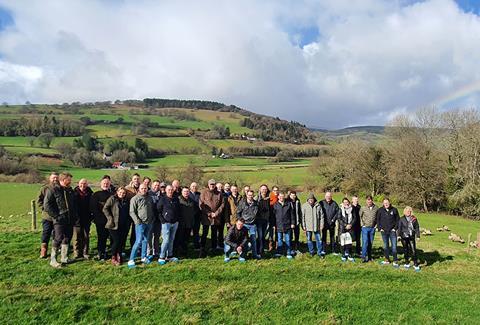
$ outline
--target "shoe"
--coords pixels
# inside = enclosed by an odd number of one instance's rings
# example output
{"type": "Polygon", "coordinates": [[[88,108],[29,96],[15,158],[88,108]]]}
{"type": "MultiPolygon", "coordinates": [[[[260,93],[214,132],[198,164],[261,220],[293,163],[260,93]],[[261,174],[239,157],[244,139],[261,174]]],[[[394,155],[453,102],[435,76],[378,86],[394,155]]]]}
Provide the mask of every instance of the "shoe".
{"type": "Polygon", "coordinates": [[[293,256],[291,255],[287,255],[287,257],[286,255],[287,259],[292,260],[293,258],[293,256]]]}
{"type": "Polygon", "coordinates": [[[238,261],[241,263],[245,263],[246,261],[246,259],[242,257],[239,257],[238,261]]]}
{"type": "Polygon", "coordinates": [[[57,262],[56,256],[57,252],[56,248],[53,248],[53,246],[51,252],[50,265],[55,268],[60,268],[61,266],[61,264],[57,262]]]}
{"type": "Polygon", "coordinates": [[[48,247],[47,243],[42,243],[41,245],[40,258],[47,258],[47,255],[48,247]]]}
{"type": "Polygon", "coordinates": [[[348,261],[353,262],[354,264],[355,260],[353,257],[352,257],[348,257],[348,261]]]}
{"type": "Polygon", "coordinates": [[[347,258],[343,256],[341,258],[342,262],[346,262],[347,260],[347,258]]]}
{"type": "Polygon", "coordinates": [[[141,262],[145,265],[147,265],[151,263],[151,260],[149,259],[147,258],[149,257],[145,257],[141,259],[141,262]]]}
{"type": "Polygon", "coordinates": [[[230,254],[230,258],[234,257],[238,255],[237,252],[231,252],[230,254]]]}
{"type": "Polygon", "coordinates": [[[411,265],[409,264],[405,264],[404,267],[406,269],[410,269],[411,265]]]}
{"type": "Polygon", "coordinates": [[[393,267],[395,268],[399,268],[399,264],[397,262],[393,262],[393,267]]]}
{"type": "Polygon", "coordinates": [[[335,256],[339,256],[340,254],[335,252],[331,253],[335,256]]]}
{"type": "Polygon", "coordinates": [[[175,257],[170,257],[169,259],[168,257],[168,262],[173,263],[179,262],[179,259],[175,257]]]}
{"type": "Polygon", "coordinates": [[[279,258],[282,257],[282,254],[276,253],[274,255],[275,258],[279,258]]]}
{"type": "Polygon", "coordinates": [[[325,251],[321,251],[320,254],[321,255],[325,256],[326,254],[326,252],[325,251]]]}
{"type": "Polygon", "coordinates": [[[135,262],[134,260],[129,260],[127,265],[129,269],[132,269],[136,267],[135,262]]]}
{"type": "Polygon", "coordinates": [[[414,266],[415,273],[416,272],[420,272],[421,268],[420,270],[420,266],[414,266]]]}
{"type": "Polygon", "coordinates": [[[384,260],[380,262],[380,265],[389,265],[390,263],[391,262],[387,261],[384,260]]]}
{"type": "Polygon", "coordinates": [[[253,259],[260,260],[263,258],[259,255],[253,257],[255,258],[253,259]]]}
{"type": "Polygon", "coordinates": [[[85,254],[84,252],[83,256],[85,260],[89,260],[90,259],[90,255],[89,254],[85,254]]]}
{"type": "Polygon", "coordinates": [[[68,258],[68,244],[62,244],[61,247],[61,262],[62,264],[66,264],[70,263],[70,260],[68,258]]]}
{"type": "Polygon", "coordinates": [[[224,260],[225,264],[226,263],[230,262],[230,258],[229,257],[225,257],[224,260]]]}
{"type": "Polygon", "coordinates": [[[165,265],[167,263],[165,259],[159,258],[158,260],[158,264],[161,265],[165,265]]]}

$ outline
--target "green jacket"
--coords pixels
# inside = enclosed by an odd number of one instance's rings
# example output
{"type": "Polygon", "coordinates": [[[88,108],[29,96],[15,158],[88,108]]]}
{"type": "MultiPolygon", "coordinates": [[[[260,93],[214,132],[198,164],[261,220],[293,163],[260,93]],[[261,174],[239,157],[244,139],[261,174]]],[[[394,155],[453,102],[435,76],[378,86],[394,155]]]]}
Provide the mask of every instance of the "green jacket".
{"type": "Polygon", "coordinates": [[[373,203],[372,207],[368,207],[367,205],[361,207],[359,214],[360,218],[360,222],[362,227],[375,227],[376,225],[376,214],[378,210],[378,209],[373,203]]]}
{"type": "Polygon", "coordinates": [[[146,196],[140,195],[142,194],[137,194],[131,199],[130,204],[130,215],[132,219],[136,225],[141,224],[152,224],[154,219],[155,213],[155,205],[151,196],[147,194],[146,196]]]}

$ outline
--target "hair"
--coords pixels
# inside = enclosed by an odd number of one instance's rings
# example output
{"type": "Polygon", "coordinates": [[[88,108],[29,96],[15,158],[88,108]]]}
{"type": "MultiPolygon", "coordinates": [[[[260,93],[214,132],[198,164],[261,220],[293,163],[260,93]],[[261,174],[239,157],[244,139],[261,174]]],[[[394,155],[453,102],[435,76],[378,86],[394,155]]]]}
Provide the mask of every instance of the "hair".
{"type": "Polygon", "coordinates": [[[104,175],[101,179],[101,180],[106,179],[112,180],[110,179],[112,178],[108,175],[104,175]]]}
{"type": "Polygon", "coordinates": [[[250,189],[246,192],[246,194],[250,193],[254,194],[254,191],[250,189]]]}
{"type": "Polygon", "coordinates": [[[391,202],[389,198],[387,197],[386,197],[382,200],[385,201],[391,202]]]}
{"type": "Polygon", "coordinates": [[[59,176],[59,173],[57,172],[52,171],[50,174],[50,176],[59,176]]]}
{"type": "Polygon", "coordinates": [[[290,194],[294,194],[297,195],[296,191],[290,191],[289,195],[290,194]]]}
{"type": "Polygon", "coordinates": [[[407,205],[404,209],[404,215],[406,215],[407,211],[411,211],[413,215],[413,211],[412,207],[408,206],[407,205]]]}
{"type": "Polygon", "coordinates": [[[350,202],[350,200],[346,197],[345,196],[342,200],[342,202],[347,201],[349,204],[350,202]]]}
{"type": "Polygon", "coordinates": [[[373,200],[373,197],[371,195],[367,195],[366,198],[366,200],[373,200]]]}
{"type": "Polygon", "coordinates": [[[160,183],[160,180],[156,179],[151,183],[156,183],[156,182],[160,183]]]}
{"type": "Polygon", "coordinates": [[[182,187],[181,188],[182,192],[184,189],[190,190],[188,186],[184,186],[182,187]]]}
{"type": "Polygon", "coordinates": [[[125,187],[123,186],[121,186],[117,188],[116,191],[117,192],[121,190],[125,191],[126,192],[127,191],[125,187]]]}
{"type": "Polygon", "coordinates": [[[272,187],[272,190],[276,190],[275,189],[279,190],[279,187],[275,185],[275,186],[272,187]]]}
{"type": "Polygon", "coordinates": [[[237,222],[240,221],[241,223],[245,223],[245,222],[244,218],[239,218],[238,217],[237,222]]]}
{"type": "Polygon", "coordinates": [[[151,180],[151,178],[146,176],[143,178],[143,182],[144,181],[148,179],[150,182],[151,180]]]}
{"type": "Polygon", "coordinates": [[[68,178],[72,178],[73,177],[72,174],[71,174],[67,172],[63,172],[59,174],[59,181],[62,181],[68,178]]]}
{"type": "Polygon", "coordinates": [[[132,176],[132,178],[135,177],[140,177],[140,174],[136,173],[135,172],[132,176]]]}

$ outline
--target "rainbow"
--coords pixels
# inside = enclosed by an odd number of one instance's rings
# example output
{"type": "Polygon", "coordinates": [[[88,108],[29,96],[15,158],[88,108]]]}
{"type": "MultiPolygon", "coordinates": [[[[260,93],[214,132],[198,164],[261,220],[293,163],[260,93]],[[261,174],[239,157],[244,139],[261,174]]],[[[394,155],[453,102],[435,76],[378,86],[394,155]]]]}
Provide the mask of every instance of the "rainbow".
{"type": "Polygon", "coordinates": [[[478,80],[461,88],[457,89],[451,93],[448,94],[437,99],[431,103],[431,106],[442,107],[443,107],[449,103],[453,102],[453,101],[461,99],[478,92],[480,92],[480,80],[478,80]]]}

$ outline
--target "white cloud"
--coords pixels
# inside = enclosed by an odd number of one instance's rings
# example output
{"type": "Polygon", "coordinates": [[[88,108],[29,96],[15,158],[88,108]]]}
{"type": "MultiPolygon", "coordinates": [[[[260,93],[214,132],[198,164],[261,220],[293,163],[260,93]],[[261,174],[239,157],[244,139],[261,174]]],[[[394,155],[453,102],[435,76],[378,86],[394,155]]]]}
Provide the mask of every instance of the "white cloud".
{"type": "MultiPolygon", "coordinates": [[[[429,0],[422,2],[376,0],[354,1],[341,0],[333,1],[243,1],[239,2],[195,1],[158,2],[144,0],[140,1],[48,0],[40,2],[29,2],[0,0],[0,6],[7,8],[14,14],[15,25],[0,32],[0,101],[17,102],[57,102],[154,97],[215,100],[241,106],[254,111],[300,121],[312,126],[327,127],[366,124],[381,124],[400,111],[411,111],[468,84],[480,79],[480,69],[476,61],[480,55],[480,20],[478,16],[464,12],[451,0],[429,0]],[[298,47],[298,31],[312,26],[318,27],[320,37],[302,48],[298,47]],[[39,72],[35,78],[27,78],[21,67],[39,72]]],[[[464,102],[475,105],[479,97],[471,95],[464,102]]]]}

